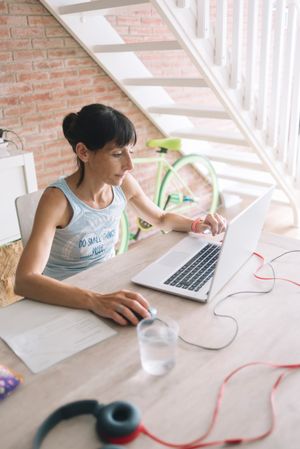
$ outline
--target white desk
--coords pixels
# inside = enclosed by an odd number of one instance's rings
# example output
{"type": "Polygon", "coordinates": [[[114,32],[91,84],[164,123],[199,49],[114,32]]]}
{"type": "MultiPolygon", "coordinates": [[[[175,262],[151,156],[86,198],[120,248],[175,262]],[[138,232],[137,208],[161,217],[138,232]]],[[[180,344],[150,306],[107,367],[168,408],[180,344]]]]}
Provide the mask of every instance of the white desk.
{"type": "MultiPolygon", "coordinates": [[[[135,327],[121,328],[116,326],[119,334],[62,362],[39,374],[33,375],[4,343],[0,341],[0,362],[24,375],[25,383],[0,404],[1,449],[30,449],[36,428],[54,409],[67,402],[91,397],[106,404],[115,400],[127,400],[138,406],[142,413],[144,424],[155,434],[164,439],[175,442],[186,442],[201,435],[207,428],[215,402],[217,391],[225,376],[233,369],[245,363],[255,360],[292,363],[300,362],[300,288],[279,281],[273,292],[267,295],[244,295],[229,299],[219,310],[234,315],[239,322],[240,330],[236,340],[230,347],[219,352],[210,352],[186,346],[180,342],[176,367],[167,376],[153,377],[141,371],[135,327]]],[[[166,250],[174,242],[182,238],[183,234],[173,233],[153,237],[139,244],[126,254],[71,278],[67,282],[104,291],[110,291],[122,288],[134,288],[143,293],[158,310],[160,317],[167,313],[179,322],[181,335],[189,339],[207,345],[221,344],[231,337],[234,328],[230,320],[212,319],[212,310],[215,302],[228,292],[244,289],[264,290],[269,283],[256,280],[251,273],[259,264],[254,256],[249,262],[212,303],[204,305],[132,285],[129,280],[133,274],[166,250]]],[[[268,427],[270,414],[267,395],[279,372],[269,368],[251,367],[238,375],[227,389],[216,429],[209,439],[256,435],[268,427]]],[[[288,376],[277,391],[276,402],[278,421],[273,435],[263,442],[242,446],[268,449],[295,449],[299,447],[300,435],[299,419],[300,413],[299,389],[300,375],[299,371],[288,376]]],[[[57,427],[43,444],[43,449],[95,449],[101,446],[95,437],[94,418],[87,416],[68,421],[57,427]]],[[[300,241],[269,235],[263,235],[258,249],[268,257],[273,257],[288,249],[300,249],[300,241]]],[[[299,266],[300,254],[290,255],[275,266],[278,275],[286,276],[299,281],[299,266]]],[[[127,446],[133,449],[162,448],[143,435],[127,446]]]]}

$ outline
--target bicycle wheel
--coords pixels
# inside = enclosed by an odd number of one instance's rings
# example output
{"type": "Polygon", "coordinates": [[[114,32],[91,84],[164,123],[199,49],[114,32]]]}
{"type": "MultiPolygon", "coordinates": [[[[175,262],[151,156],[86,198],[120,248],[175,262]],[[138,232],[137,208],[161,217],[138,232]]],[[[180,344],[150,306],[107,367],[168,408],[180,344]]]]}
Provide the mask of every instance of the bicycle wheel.
{"type": "Polygon", "coordinates": [[[219,202],[219,192],[216,173],[212,165],[208,159],[200,155],[191,154],[182,157],[176,161],[166,173],[162,181],[159,194],[158,204],[162,209],[175,212],[182,213],[191,217],[204,213],[212,213],[216,212],[219,202]]]}
{"type": "Polygon", "coordinates": [[[129,238],[129,224],[128,217],[125,211],[122,214],[120,222],[119,233],[119,239],[116,250],[116,254],[121,254],[127,251],[128,250],[129,238]]]}

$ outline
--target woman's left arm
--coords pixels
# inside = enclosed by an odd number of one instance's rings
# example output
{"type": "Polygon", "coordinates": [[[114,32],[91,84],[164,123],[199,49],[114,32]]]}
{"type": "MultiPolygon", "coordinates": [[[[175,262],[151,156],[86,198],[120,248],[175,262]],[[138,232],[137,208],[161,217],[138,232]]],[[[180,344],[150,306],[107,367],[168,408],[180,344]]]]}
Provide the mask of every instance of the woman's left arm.
{"type": "Polygon", "coordinates": [[[161,209],[148,198],[137,181],[132,175],[128,174],[123,182],[122,187],[128,201],[142,218],[163,230],[167,231],[174,230],[174,231],[189,232],[193,229],[193,232],[202,233],[209,228],[213,236],[214,235],[223,232],[226,227],[226,221],[220,214],[208,214],[201,219],[195,220],[176,213],[166,212],[161,209]]]}

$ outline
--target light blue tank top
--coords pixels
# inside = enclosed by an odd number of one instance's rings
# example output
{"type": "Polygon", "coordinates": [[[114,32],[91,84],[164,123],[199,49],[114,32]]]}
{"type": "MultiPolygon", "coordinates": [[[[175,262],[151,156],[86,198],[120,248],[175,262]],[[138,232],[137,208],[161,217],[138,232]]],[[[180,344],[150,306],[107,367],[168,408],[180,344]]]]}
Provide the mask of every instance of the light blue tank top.
{"type": "Polygon", "coordinates": [[[126,199],[121,187],[112,186],[113,192],[113,200],[110,205],[102,209],[96,209],[92,208],[79,199],[72,191],[63,177],[49,186],[58,188],[63,192],[70,204],[73,211],[73,215],[71,221],[65,228],[56,230],[49,258],[43,274],[59,280],[64,279],[90,267],[100,262],[107,260],[115,255],[115,246],[118,240],[119,222],[123,211],[126,205],[126,199]]]}

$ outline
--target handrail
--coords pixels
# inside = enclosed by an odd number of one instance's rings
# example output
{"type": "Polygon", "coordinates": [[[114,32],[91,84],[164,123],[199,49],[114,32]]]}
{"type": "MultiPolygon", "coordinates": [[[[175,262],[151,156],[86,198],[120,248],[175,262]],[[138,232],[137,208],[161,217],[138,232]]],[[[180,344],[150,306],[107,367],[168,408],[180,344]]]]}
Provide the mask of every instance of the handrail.
{"type": "Polygon", "coordinates": [[[198,67],[209,85],[214,91],[223,105],[229,112],[251,147],[255,149],[261,160],[286,195],[293,209],[295,224],[300,223],[299,193],[295,189],[296,181],[300,187],[300,149],[297,134],[300,118],[300,104],[297,100],[300,90],[300,77],[293,72],[295,65],[299,68],[295,41],[300,42],[300,6],[297,0],[254,0],[256,8],[244,0],[217,0],[211,4],[208,18],[206,7],[210,0],[190,0],[190,5],[179,13],[176,9],[172,0],[152,0],[158,5],[181,44],[189,53],[193,61],[198,67]],[[196,33],[200,23],[200,30],[208,29],[210,33],[196,33]],[[222,13],[227,15],[227,23],[221,18],[222,13]],[[248,38],[248,46],[244,45],[246,34],[248,38]],[[224,47],[228,51],[223,58],[224,47]],[[253,17],[249,21],[249,10],[253,17]],[[291,118],[291,110],[295,116],[291,118]],[[194,23],[196,29],[191,29],[194,23]]]}

